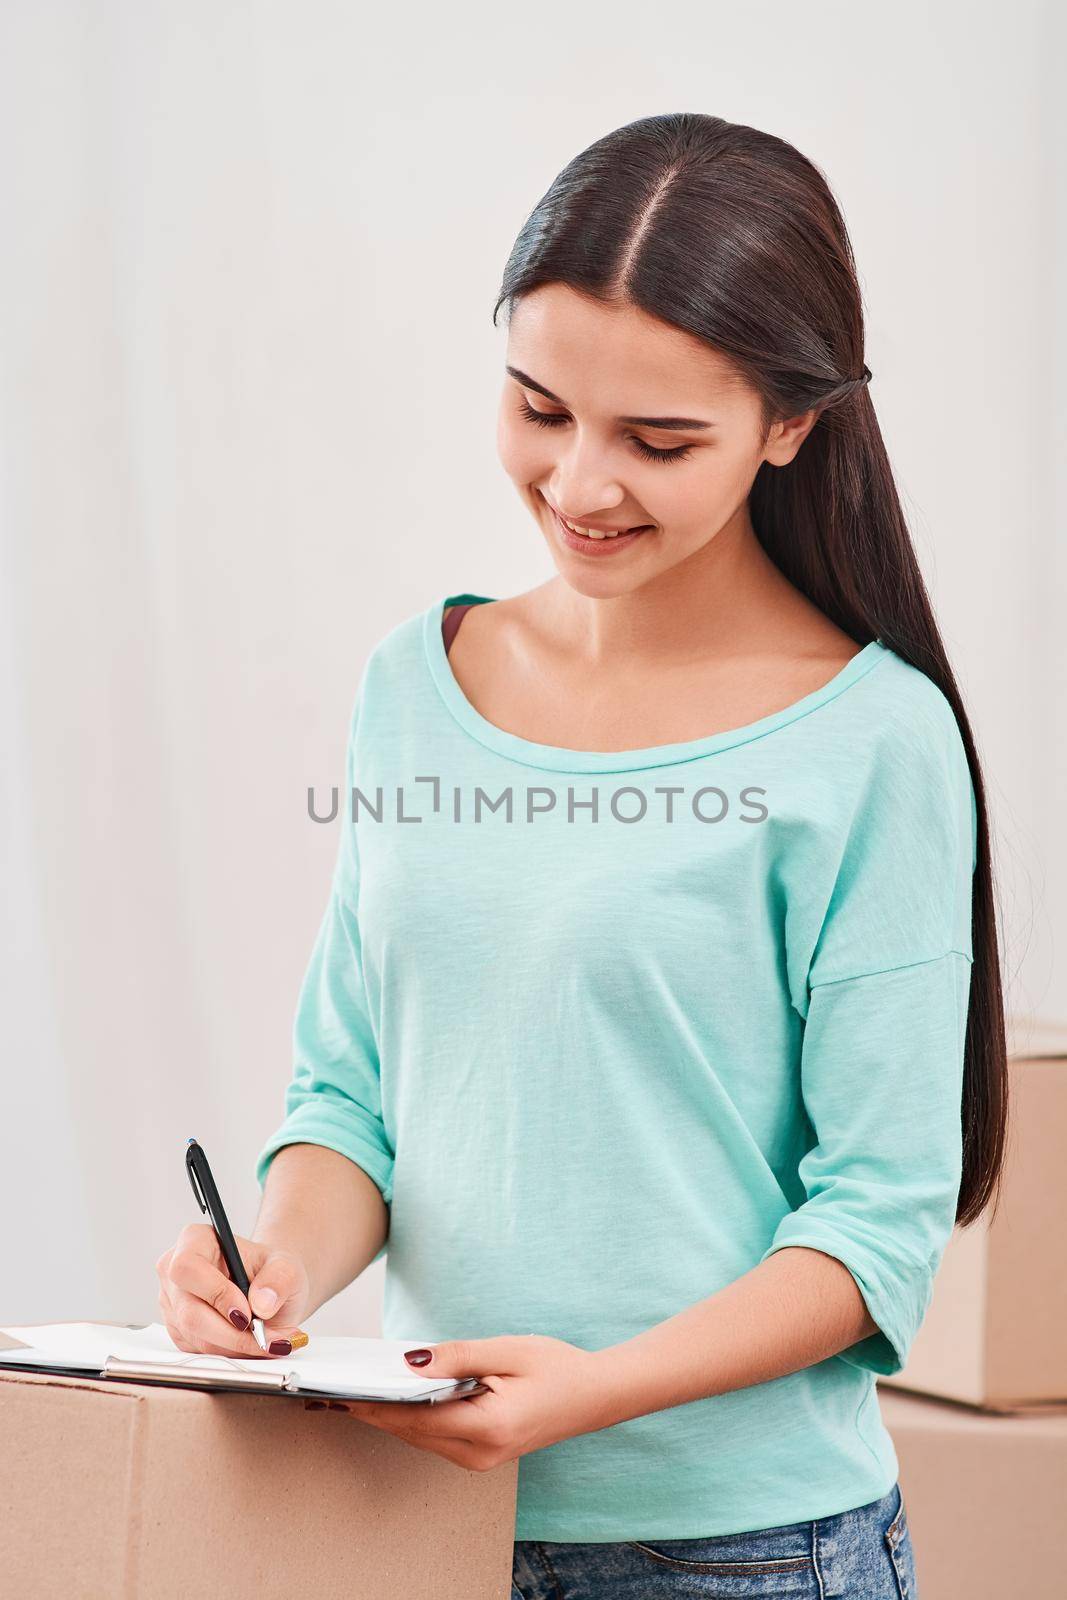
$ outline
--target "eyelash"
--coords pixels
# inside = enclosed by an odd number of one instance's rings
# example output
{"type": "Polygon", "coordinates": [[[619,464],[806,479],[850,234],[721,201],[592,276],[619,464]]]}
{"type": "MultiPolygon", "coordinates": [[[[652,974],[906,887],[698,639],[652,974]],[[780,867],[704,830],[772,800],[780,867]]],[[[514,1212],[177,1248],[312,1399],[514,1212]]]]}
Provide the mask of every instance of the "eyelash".
{"type": "MultiPolygon", "coordinates": [[[[693,447],[686,445],[665,450],[660,450],[648,445],[638,438],[631,436],[631,441],[646,459],[659,462],[671,462],[684,460],[688,457],[693,447]]],[[[520,402],[520,412],[526,419],[544,427],[558,426],[567,419],[563,415],[542,413],[530,406],[523,396],[520,402]]]]}

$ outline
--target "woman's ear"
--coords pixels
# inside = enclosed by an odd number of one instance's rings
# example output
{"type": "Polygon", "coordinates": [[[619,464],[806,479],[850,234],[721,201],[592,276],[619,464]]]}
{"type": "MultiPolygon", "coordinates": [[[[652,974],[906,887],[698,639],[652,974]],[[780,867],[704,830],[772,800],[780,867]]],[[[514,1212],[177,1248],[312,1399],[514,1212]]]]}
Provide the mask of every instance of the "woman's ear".
{"type": "Polygon", "coordinates": [[[818,419],[819,410],[813,409],[793,418],[773,424],[762,458],[770,464],[777,467],[789,464],[795,457],[801,445],[818,419]]]}

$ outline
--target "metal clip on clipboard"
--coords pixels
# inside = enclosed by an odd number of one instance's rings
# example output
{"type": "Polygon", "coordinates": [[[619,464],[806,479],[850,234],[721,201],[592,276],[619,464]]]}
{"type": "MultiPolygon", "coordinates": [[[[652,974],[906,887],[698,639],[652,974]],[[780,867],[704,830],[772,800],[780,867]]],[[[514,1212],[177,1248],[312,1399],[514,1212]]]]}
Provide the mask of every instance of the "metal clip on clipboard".
{"type": "MultiPolygon", "coordinates": [[[[246,1367],[235,1367],[233,1358],[193,1354],[184,1362],[156,1362],[109,1356],[100,1373],[100,1377],[168,1383],[173,1386],[272,1393],[283,1392],[310,1398],[323,1397],[381,1402],[382,1396],[320,1390],[301,1385],[297,1372],[276,1370],[268,1363],[251,1363],[246,1367]],[[221,1369],[204,1370],[207,1362],[223,1362],[221,1369]]],[[[488,1392],[488,1387],[475,1377],[442,1384],[440,1392],[419,1395],[414,1403],[433,1404],[460,1397],[488,1392]]]]}
{"type": "Polygon", "coordinates": [[[190,1378],[195,1377],[197,1386],[203,1385],[222,1389],[239,1388],[274,1391],[287,1390],[296,1393],[298,1386],[291,1372],[274,1370],[268,1363],[258,1364],[262,1370],[235,1367],[233,1358],[192,1355],[187,1362],[159,1362],[109,1356],[101,1370],[101,1376],[131,1379],[143,1378],[156,1382],[167,1382],[176,1386],[187,1386],[190,1378]],[[222,1367],[205,1371],[206,1364],[211,1361],[224,1363],[222,1367]]]}

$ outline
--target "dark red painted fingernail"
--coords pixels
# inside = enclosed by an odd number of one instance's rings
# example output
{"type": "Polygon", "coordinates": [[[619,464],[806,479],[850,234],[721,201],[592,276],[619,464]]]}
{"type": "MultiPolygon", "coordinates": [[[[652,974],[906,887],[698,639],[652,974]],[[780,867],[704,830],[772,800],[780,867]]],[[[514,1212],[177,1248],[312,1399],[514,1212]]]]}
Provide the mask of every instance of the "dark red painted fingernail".
{"type": "Polygon", "coordinates": [[[432,1351],[425,1349],[416,1349],[416,1350],[405,1352],[405,1359],[411,1364],[415,1366],[423,1366],[432,1360],[432,1351]]]}
{"type": "Polygon", "coordinates": [[[239,1308],[233,1308],[229,1314],[229,1318],[235,1327],[242,1331],[247,1330],[249,1326],[249,1319],[239,1308]]]}
{"type": "Polygon", "coordinates": [[[269,1353],[275,1355],[289,1355],[292,1351],[292,1344],[290,1340],[282,1338],[272,1341],[269,1346],[269,1353]]]}

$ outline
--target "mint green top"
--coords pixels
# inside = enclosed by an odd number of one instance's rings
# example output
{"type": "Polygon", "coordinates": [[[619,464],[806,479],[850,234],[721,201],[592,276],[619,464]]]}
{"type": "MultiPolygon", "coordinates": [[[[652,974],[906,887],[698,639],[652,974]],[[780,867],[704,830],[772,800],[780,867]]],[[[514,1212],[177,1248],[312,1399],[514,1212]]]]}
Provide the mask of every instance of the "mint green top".
{"type": "Polygon", "coordinates": [[[654,1412],[520,1457],[515,1539],[574,1541],[707,1537],[826,1517],[877,1499],[895,1484],[899,1463],[879,1411],[875,1375],[900,1371],[929,1302],[933,1277],[954,1223],[961,1172],[961,1087],[971,962],[971,894],[977,819],[967,757],[950,704],[930,679],[875,639],[819,690],[747,726],[680,743],[596,754],[532,742],[492,725],[467,700],[452,672],[440,632],[444,606],[487,596],[450,595],[397,625],[373,648],[354,699],[345,788],[356,791],[357,822],[341,801],[339,849],[328,903],[299,999],[285,1118],[257,1158],[259,1183],[279,1146],[306,1141],[338,1150],[370,1174],[390,1208],[382,1335],[418,1343],[540,1332],[593,1351],[628,1339],[730,1284],[783,1246],[805,1246],[837,1258],[852,1272],[880,1332],[785,1377],[654,1412]]]}

